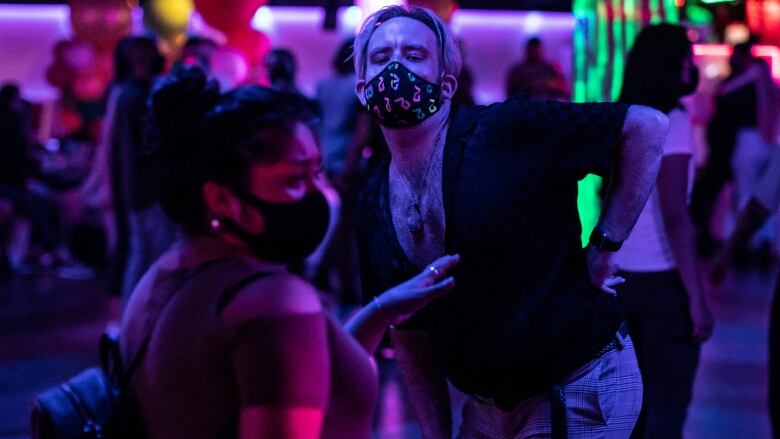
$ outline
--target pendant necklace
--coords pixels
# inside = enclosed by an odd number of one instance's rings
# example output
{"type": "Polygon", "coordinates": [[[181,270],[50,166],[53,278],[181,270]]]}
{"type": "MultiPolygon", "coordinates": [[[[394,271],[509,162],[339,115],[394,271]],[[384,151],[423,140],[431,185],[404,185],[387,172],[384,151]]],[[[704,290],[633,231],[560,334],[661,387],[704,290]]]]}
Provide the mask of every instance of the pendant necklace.
{"type": "MultiPolygon", "coordinates": [[[[416,237],[423,231],[424,223],[421,208],[421,198],[415,195],[405,177],[396,166],[400,179],[405,188],[409,197],[411,203],[405,210],[407,225],[410,234],[416,237]]],[[[439,131],[434,141],[433,149],[426,168],[422,181],[422,186],[418,192],[421,193],[427,183],[427,179],[433,160],[438,149],[441,137],[448,123],[445,123],[439,131]]]]}

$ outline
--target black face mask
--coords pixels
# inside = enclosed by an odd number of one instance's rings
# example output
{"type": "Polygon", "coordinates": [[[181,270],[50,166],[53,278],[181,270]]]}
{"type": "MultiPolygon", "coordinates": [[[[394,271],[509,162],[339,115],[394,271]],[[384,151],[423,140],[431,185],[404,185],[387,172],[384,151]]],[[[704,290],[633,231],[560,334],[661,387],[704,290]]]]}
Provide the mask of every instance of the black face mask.
{"type": "Polygon", "coordinates": [[[328,228],[330,217],[330,211],[326,200],[321,191],[317,190],[312,191],[299,201],[292,203],[273,203],[262,200],[244,191],[233,189],[240,198],[262,213],[265,221],[265,230],[259,235],[252,234],[230,221],[225,222],[238,236],[260,256],[272,261],[286,264],[303,260],[313,252],[322,241],[328,228]]]}
{"type": "Polygon", "coordinates": [[[687,96],[692,94],[696,92],[700,78],[699,73],[699,69],[695,66],[690,68],[689,73],[689,81],[681,84],[681,96],[687,96]]]}
{"type": "Polygon", "coordinates": [[[398,62],[392,62],[366,84],[365,95],[368,110],[379,123],[390,128],[398,128],[409,127],[418,125],[438,111],[440,107],[441,86],[427,81],[414,73],[398,62]]]}

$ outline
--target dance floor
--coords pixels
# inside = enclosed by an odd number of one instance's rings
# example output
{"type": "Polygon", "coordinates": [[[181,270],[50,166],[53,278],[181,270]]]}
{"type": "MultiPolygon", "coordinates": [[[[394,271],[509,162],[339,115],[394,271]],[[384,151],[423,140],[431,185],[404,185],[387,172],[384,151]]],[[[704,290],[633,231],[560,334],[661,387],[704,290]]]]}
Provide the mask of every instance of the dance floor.
{"type": "MultiPolygon", "coordinates": [[[[0,439],[19,439],[28,437],[28,418],[31,399],[35,393],[55,384],[96,363],[97,340],[116,305],[109,299],[102,281],[76,281],[60,279],[51,275],[27,277],[18,276],[0,280],[0,439]]],[[[717,324],[712,339],[704,345],[691,408],[685,430],[687,438],[728,439],[769,438],[770,434],[766,397],[767,379],[767,338],[768,316],[772,288],[777,268],[771,270],[741,269],[729,277],[721,287],[712,289],[709,296],[717,324]]],[[[389,351],[380,360],[382,390],[375,417],[375,437],[383,439],[415,439],[420,437],[407,396],[389,351]]],[[[461,395],[454,394],[455,406],[464,399],[461,395]]]]}

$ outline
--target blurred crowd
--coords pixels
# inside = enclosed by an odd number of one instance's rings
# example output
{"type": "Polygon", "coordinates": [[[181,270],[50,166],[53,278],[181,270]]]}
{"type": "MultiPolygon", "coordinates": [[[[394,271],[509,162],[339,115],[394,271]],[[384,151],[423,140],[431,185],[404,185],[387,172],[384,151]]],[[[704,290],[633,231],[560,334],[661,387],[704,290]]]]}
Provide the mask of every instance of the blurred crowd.
{"type": "MultiPolygon", "coordinates": [[[[190,38],[175,61],[165,59],[152,38],[138,36],[123,38],[116,47],[110,84],[104,94],[99,87],[99,77],[80,74],[79,66],[93,63],[88,50],[74,42],[57,45],[48,79],[62,91],[59,101],[39,106],[26,102],[17,86],[8,82],[0,88],[0,252],[4,274],[29,275],[52,272],[64,278],[85,279],[105,275],[111,292],[125,303],[145,272],[181,234],[160,206],[160,151],[151,143],[147,125],[149,96],[157,78],[196,65],[218,82],[222,94],[248,82],[261,82],[296,99],[312,116],[322,159],[323,191],[332,219],[321,245],[305,260],[295,262],[293,269],[322,291],[327,305],[349,308],[360,303],[359,261],[354,235],[354,209],[362,185],[388,151],[379,129],[362,107],[356,95],[352,40],[345,41],[332,56],[331,71],[318,83],[315,96],[306,96],[296,85],[297,62],[292,51],[276,47],[266,55],[263,74],[256,77],[236,71],[233,52],[206,38],[190,38]]],[[[639,421],[651,433],[658,423],[680,430],[690,398],[701,343],[711,335],[713,324],[698,274],[697,258],[714,256],[765,175],[778,140],[778,94],[767,64],[752,54],[752,41],[735,46],[730,59],[730,73],[721,83],[714,97],[714,112],[706,128],[707,159],[697,170],[691,119],[680,99],[695,92],[699,80],[690,45],[680,27],[658,27],[639,38],[628,63],[620,102],[647,105],[665,112],[672,122],[657,186],[633,233],[618,258],[632,289],[622,289],[647,388],[662,403],[678,401],[681,408],[672,417],[639,421]],[[666,322],[665,330],[691,331],[697,344],[673,344],[657,338],[659,322],[647,318],[678,309],[679,319],[666,322]],[[669,294],[663,309],[649,309],[639,298],[648,293],[658,297],[669,294]],[[665,376],[666,361],[674,363],[684,376],[665,376]],[[672,349],[669,359],[649,358],[658,349],[672,349]],[[719,205],[725,206],[726,215],[715,216],[719,205]]],[[[523,93],[537,99],[570,100],[570,87],[560,68],[546,60],[542,41],[535,37],[526,42],[525,58],[512,66],[506,77],[507,96],[523,93]]],[[[730,260],[767,266],[780,240],[780,228],[769,220],[753,238],[727,246],[730,260]]],[[[454,101],[456,105],[473,105],[473,73],[464,67],[454,101]]],[[[661,432],[647,437],[673,437],[661,432]]]]}

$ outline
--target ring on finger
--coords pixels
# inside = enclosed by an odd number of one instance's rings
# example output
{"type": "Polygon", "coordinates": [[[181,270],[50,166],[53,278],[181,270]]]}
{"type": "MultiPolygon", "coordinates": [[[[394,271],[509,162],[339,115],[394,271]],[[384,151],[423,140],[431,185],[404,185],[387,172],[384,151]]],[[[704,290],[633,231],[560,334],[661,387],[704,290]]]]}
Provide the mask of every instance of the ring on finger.
{"type": "Polygon", "coordinates": [[[431,265],[429,267],[428,265],[428,270],[430,270],[434,275],[438,277],[440,274],[440,272],[435,266],[431,265]]]}

